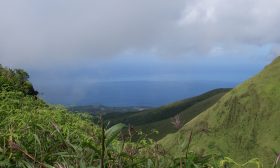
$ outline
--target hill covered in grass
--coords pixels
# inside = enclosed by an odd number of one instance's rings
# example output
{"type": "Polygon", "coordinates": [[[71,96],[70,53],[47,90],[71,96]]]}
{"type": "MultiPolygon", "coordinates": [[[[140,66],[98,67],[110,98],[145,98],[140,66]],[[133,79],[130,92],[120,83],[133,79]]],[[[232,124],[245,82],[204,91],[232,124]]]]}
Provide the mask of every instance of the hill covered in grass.
{"type": "Polygon", "coordinates": [[[241,162],[246,160],[252,156],[260,158],[264,163],[264,167],[272,167],[275,157],[275,153],[280,152],[280,121],[279,123],[280,115],[280,57],[278,57],[269,65],[265,67],[263,71],[258,74],[254,77],[246,81],[232,90],[221,98],[217,103],[184,125],[184,127],[177,132],[173,134],[168,135],[159,142],[175,155],[182,155],[185,151],[177,144],[181,144],[187,141],[192,132],[192,142],[190,148],[191,150],[199,152],[205,151],[208,153],[221,153],[226,156],[230,156],[234,159],[241,162]]]}
{"type": "Polygon", "coordinates": [[[211,106],[215,103],[226,93],[231,89],[225,89],[216,89],[194,97],[175,102],[158,108],[150,109],[138,112],[116,113],[110,113],[105,115],[104,119],[110,121],[112,125],[118,123],[124,123],[133,125],[136,129],[140,129],[146,133],[148,133],[153,129],[159,131],[159,134],[154,134],[150,137],[157,140],[163,137],[169,133],[176,132],[177,130],[171,122],[174,116],[179,115],[180,117],[180,122],[183,124],[189,121],[202,112],[211,106]]]}
{"type": "Polygon", "coordinates": [[[130,138],[121,133],[125,129],[131,129],[120,123],[106,129],[102,117],[97,123],[93,123],[91,117],[82,113],[78,114],[70,112],[63,107],[48,105],[36,96],[38,92],[34,90],[33,86],[28,80],[28,75],[25,71],[8,69],[1,66],[0,73],[0,168],[29,168],[33,167],[44,168],[91,168],[98,167],[102,168],[109,167],[148,167],[152,168],[177,167],[208,167],[219,168],[219,161],[227,160],[222,156],[206,156],[191,152],[187,152],[189,156],[177,157],[172,155],[160,145],[149,139],[140,136],[139,140],[132,142],[130,138]]]}
{"type": "Polygon", "coordinates": [[[36,96],[38,92],[34,90],[33,86],[28,80],[28,75],[25,71],[8,69],[1,66],[0,73],[0,167],[50,167],[67,164],[76,167],[81,163],[88,162],[88,164],[96,165],[97,163],[89,162],[94,158],[98,158],[99,143],[98,138],[100,134],[100,128],[91,122],[87,116],[77,115],[68,112],[64,107],[50,106],[36,96]]]}

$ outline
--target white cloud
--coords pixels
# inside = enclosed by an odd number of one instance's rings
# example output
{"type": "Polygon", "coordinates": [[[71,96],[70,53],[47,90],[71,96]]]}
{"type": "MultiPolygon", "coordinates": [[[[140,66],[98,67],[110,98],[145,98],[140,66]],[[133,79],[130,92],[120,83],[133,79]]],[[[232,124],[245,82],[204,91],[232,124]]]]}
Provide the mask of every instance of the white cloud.
{"type": "Polygon", "coordinates": [[[71,63],[81,59],[115,56],[127,51],[142,52],[153,52],[153,54],[172,56],[185,55],[190,52],[201,53],[211,53],[221,46],[225,50],[243,45],[262,45],[273,44],[277,46],[280,41],[279,29],[280,25],[280,0],[178,0],[174,1],[166,0],[143,0],[139,1],[123,0],[116,1],[88,0],[79,1],[73,0],[50,0],[46,1],[30,0],[0,1],[0,59],[1,63],[12,65],[31,64],[40,64],[44,65],[65,62],[71,63]]]}

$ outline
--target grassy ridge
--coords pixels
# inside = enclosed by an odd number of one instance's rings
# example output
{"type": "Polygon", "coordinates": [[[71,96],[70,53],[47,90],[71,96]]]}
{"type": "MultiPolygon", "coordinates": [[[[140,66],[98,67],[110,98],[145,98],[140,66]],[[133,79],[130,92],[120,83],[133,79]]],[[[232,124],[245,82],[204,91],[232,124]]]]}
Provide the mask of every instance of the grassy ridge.
{"type": "Polygon", "coordinates": [[[215,103],[226,93],[231,89],[216,89],[211,91],[210,91],[198,96],[190,98],[180,101],[164,106],[157,108],[143,111],[139,112],[131,112],[119,114],[120,113],[111,113],[104,116],[105,119],[111,121],[111,124],[121,123],[131,124],[138,129],[140,129],[146,133],[150,132],[151,129],[155,129],[159,131],[159,134],[155,135],[154,133],[151,137],[157,140],[163,137],[169,133],[175,132],[177,129],[171,124],[171,120],[176,114],[180,114],[180,119],[182,123],[186,123],[199,114],[211,106],[215,103]]]}
{"type": "MultiPolygon", "coordinates": [[[[25,167],[32,163],[39,167],[45,165],[54,165],[58,163],[64,164],[66,161],[68,165],[79,165],[81,160],[89,160],[93,157],[98,158],[99,156],[93,147],[99,148],[98,140],[99,128],[84,118],[84,117],[72,114],[62,107],[57,107],[49,106],[32,96],[26,96],[21,92],[11,92],[1,91],[0,94],[0,138],[0,167],[25,167]],[[78,148],[83,146],[80,152],[78,148]],[[77,156],[72,158],[70,155],[77,156]]],[[[90,164],[95,165],[92,162],[90,164]]]]}
{"type": "MultiPolygon", "coordinates": [[[[181,123],[183,124],[188,122],[196,116],[210,107],[220,99],[223,95],[229,91],[228,89],[224,89],[220,90],[215,90],[218,92],[213,92],[213,96],[207,98],[198,102],[179,113],[180,115],[181,123]]],[[[143,130],[143,132],[148,132],[152,129],[156,129],[160,132],[158,134],[154,134],[150,137],[156,140],[158,140],[162,138],[167,135],[167,134],[176,132],[178,129],[174,127],[174,126],[171,122],[172,118],[168,118],[163,120],[150,123],[137,126],[136,128],[143,130]]]]}
{"type": "Polygon", "coordinates": [[[82,115],[76,115],[68,112],[64,107],[52,106],[48,105],[37,97],[38,92],[34,90],[32,85],[28,80],[29,76],[24,70],[18,69],[14,70],[0,66],[0,167],[49,167],[66,164],[77,168],[81,163],[86,161],[88,165],[98,165],[94,159],[99,157],[100,141],[99,143],[100,132],[100,128],[94,124],[89,120],[89,116],[82,115]]]}
{"type": "Polygon", "coordinates": [[[192,131],[193,133],[193,142],[190,148],[195,151],[206,151],[209,153],[221,153],[227,156],[231,156],[235,159],[241,162],[246,160],[252,156],[256,156],[264,161],[265,167],[272,167],[275,156],[280,150],[280,136],[279,132],[280,124],[280,106],[279,102],[280,98],[280,58],[278,57],[260,73],[254,77],[248,80],[225,95],[213,106],[190,121],[181,129],[177,133],[168,135],[159,142],[174,154],[177,155],[183,154],[178,144],[183,143],[192,131]]]}
{"type": "Polygon", "coordinates": [[[212,165],[217,167],[219,158],[210,156],[211,157],[200,156],[194,153],[189,153],[189,158],[183,157],[177,158],[172,156],[159,145],[149,139],[141,138],[136,142],[131,142],[129,137],[122,136],[119,140],[119,135],[126,125],[118,124],[108,129],[104,129],[103,119],[100,120],[100,127],[91,122],[91,119],[86,114],[76,114],[68,112],[64,107],[50,106],[38,98],[35,93],[32,85],[28,80],[27,73],[21,70],[17,71],[1,67],[0,72],[0,167],[7,168],[12,167],[17,168],[29,168],[33,167],[50,168],[66,168],[120,167],[178,167],[181,165],[195,166],[212,165]]]}
{"type": "MultiPolygon", "coordinates": [[[[21,78],[24,73],[17,73],[23,71],[15,71],[2,68],[0,71],[0,167],[7,168],[11,167],[16,168],[31,168],[35,167],[46,168],[91,168],[98,167],[102,168],[109,167],[148,167],[152,168],[189,167],[187,168],[198,167],[213,168],[226,167],[230,168],[236,165],[230,158],[226,158],[221,155],[206,155],[189,151],[189,143],[185,143],[179,144],[182,149],[188,149],[184,156],[175,156],[163,148],[163,146],[150,139],[145,138],[145,135],[139,132],[139,139],[132,143],[131,136],[127,136],[122,133],[125,129],[132,131],[123,124],[117,124],[107,129],[104,124],[104,120],[100,119],[98,123],[94,124],[89,116],[85,114],[77,114],[69,112],[63,107],[54,106],[48,105],[37,97],[30,82],[28,88],[24,87],[25,83],[28,83],[28,78],[21,78]],[[15,88],[13,89],[14,86],[20,86],[15,88]]],[[[251,164],[260,164],[256,159],[246,162],[246,165],[251,164]]],[[[187,142],[191,142],[190,138],[187,142]]]]}

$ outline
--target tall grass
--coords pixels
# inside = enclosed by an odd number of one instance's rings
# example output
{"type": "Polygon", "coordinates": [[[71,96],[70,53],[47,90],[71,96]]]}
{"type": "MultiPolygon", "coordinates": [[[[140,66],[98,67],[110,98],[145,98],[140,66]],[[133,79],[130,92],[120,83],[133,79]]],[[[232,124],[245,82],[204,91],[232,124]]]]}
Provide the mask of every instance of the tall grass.
{"type": "MultiPolygon", "coordinates": [[[[106,129],[106,123],[101,119],[97,124],[91,123],[92,119],[88,116],[84,114],[79,115],[70,113],[62,107],[54,106],[49,106],[43,102],[31,96],[26,96],[19,92],[10,92],[2,91],[0,94],[0,114],[1,119],[0,126],[0,167],[45,167],[49,168],[58,167],[79,167],[83,168],[96,167],[156,167],[160,168],[165,167],[186,167],[190,168],[203,167],[216,168],[221,167],[220,160],[223,160],[223,165],[230,166],[231,162],[228,158],[224,158],[220,156],[210,156],[200,155],[188,150],[185,156],[180,157],[176,157],[172,155],[161,146],[140,131],[135,131],[132,127],[128,127],[123,124],[118,124],[106,129]],[[139,137],[136,141],[132,142],[133,135],[139,137]],[[123,132],[131,132],[128,135],[123,132]],[[123,129],[130,129],[126,131],[123,129]]],[[[190,135],[188,146],[191,140],[190,135]]]]}
{"type": "MultiPolygon", "coordinates": [[[[135,131],[131,126],[127,126],[123,124],[116,124],[108,129],[101,116],[96,124],[91,117],[85,114],[76,114],[68,112],[63,106],[52,106],[48,105],[34,95],[21,90],[13,89],[7,85],[6,77],[9,78],[8,83],[15,81],[17,85],[23,79],[14,80],[14,71],[10,71],[12,75],[8,73],[4,70],[6,75],[5,76],[0,73],[0,167],[7,168],[11,167],[20,168],[89,168],[97,167],[106,168],[124,167],[157,168],[183,167],[190,168],[208,168],[229,167],[237,165],[243,167],[258,160],[252,160],[245,164],[239,165],[232,160],[216,155],[208,155],[196,154],[188,149],[184,156],[176,157],[172,155],[159,144],[151,139],[147,138],[147,135],[140,131],[135,131]],[[136,136],[138,140],[132,141],[133,136],[136,136]]],[[[191,134],[186,147],[188,148],[191,141],[191,134]]]]}

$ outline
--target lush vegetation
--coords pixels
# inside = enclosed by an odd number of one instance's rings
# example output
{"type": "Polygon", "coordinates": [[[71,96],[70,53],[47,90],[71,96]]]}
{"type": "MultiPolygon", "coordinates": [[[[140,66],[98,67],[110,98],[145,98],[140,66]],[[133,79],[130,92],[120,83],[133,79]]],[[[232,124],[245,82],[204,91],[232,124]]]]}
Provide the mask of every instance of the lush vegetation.
{"type": "Polygon", "coordinates": [[[217,89],[210,91],[198,96],[179,101],[172,103],[168,105],[153,109],[150,109],[138,112],[129,112],[120,114],[118,113],[109,113],[104,116],[105,120],[110,121],[111,125],[115,124],[120,123],[130,124],[136,128],[134,129],[141,130],[148,135],[152,128],[160,132],[157,134],[152,134],[148,137],[154,138],[152,139],[158,140],[162,138],[167,134],[176,132],[179,129],[177,128],[182,126],[193,118],[213,105],[226,93],[231,89],[217,89]],[[176,115],[179,117],[178,126],[174,125],[172,121],[176,115]]]}
{"type": "Polygon", "coordinates": [[[260,73],[254,77],[248,80],[225,95],[213,106],[189,122],[181,129],[177,133],[169,135],[159,142],[174,154],[181,155],[177,152],[180,148],[177,144],[184,142],[188,133],[193,132],[193,142],[190,148],[194,151],[207,151],[208,154],[219,152],[224,155],[229,156],[241,162],[253,157],[259,157],[263,162],[265,167],[272,167],[275,158],[280,150],[280,136],[279,132],[280,124],[279,120],[280,118],[280,106],[279,102],[280,96],[280,58],[277,58],[260,73]]]}
{"type": "Polygon", "coordinates": [[[0,83],[1,89],[5,89],[7,91],[19,91],[25,94],[26,95],[37,95],[38,93],[39,92],[35,91],[32,85],[28,80],[29,76],[28,73],[21,69],[14,69],[16,70],[5,68],[0,64],[0,83]]]}
{"type": "Polygon", "coordinates": [[[193,142],[193,133],[188,134],[188,138],[182,143],[176,145],[180,146],[183,155],[174,155],[167,150],[160,144],[148,138],[141,132],[136,132],[130,127],[123,124],[116,124],[108,129],[101,115],[96,123],[92,123],[92,118],[88,115],[82,113],[78,114],[68,112],[64,107],[50,106],[37,97],[37,93],[33,88],[32,84],[28,82],[28,75],[21,70],[17,71],[1,67],[0,80],[1,78],[0,93],[0,167],[44,167],[49,168],[54,167],[58,168],[79,167],[83,168],[88,167],[156,167],[160,168],[165,167],[179,167],[196,168],[243,167],[249,165],[261,167],[261,163],[256,159],[251,160],[243,164],[238,164],[231,159],[217,154],[206,155],[202,152],[195,153],[190,150],[190,147],[193,142]],[[138,140],[131,142],[132,138],[137,134],[138,140]],[[25,79],[20,75],[24,73],[25,79]],[[126,133],[122,132],[127,129],[126,133]],[[27,83],[29,87],[25,87],[27,83]]]}

